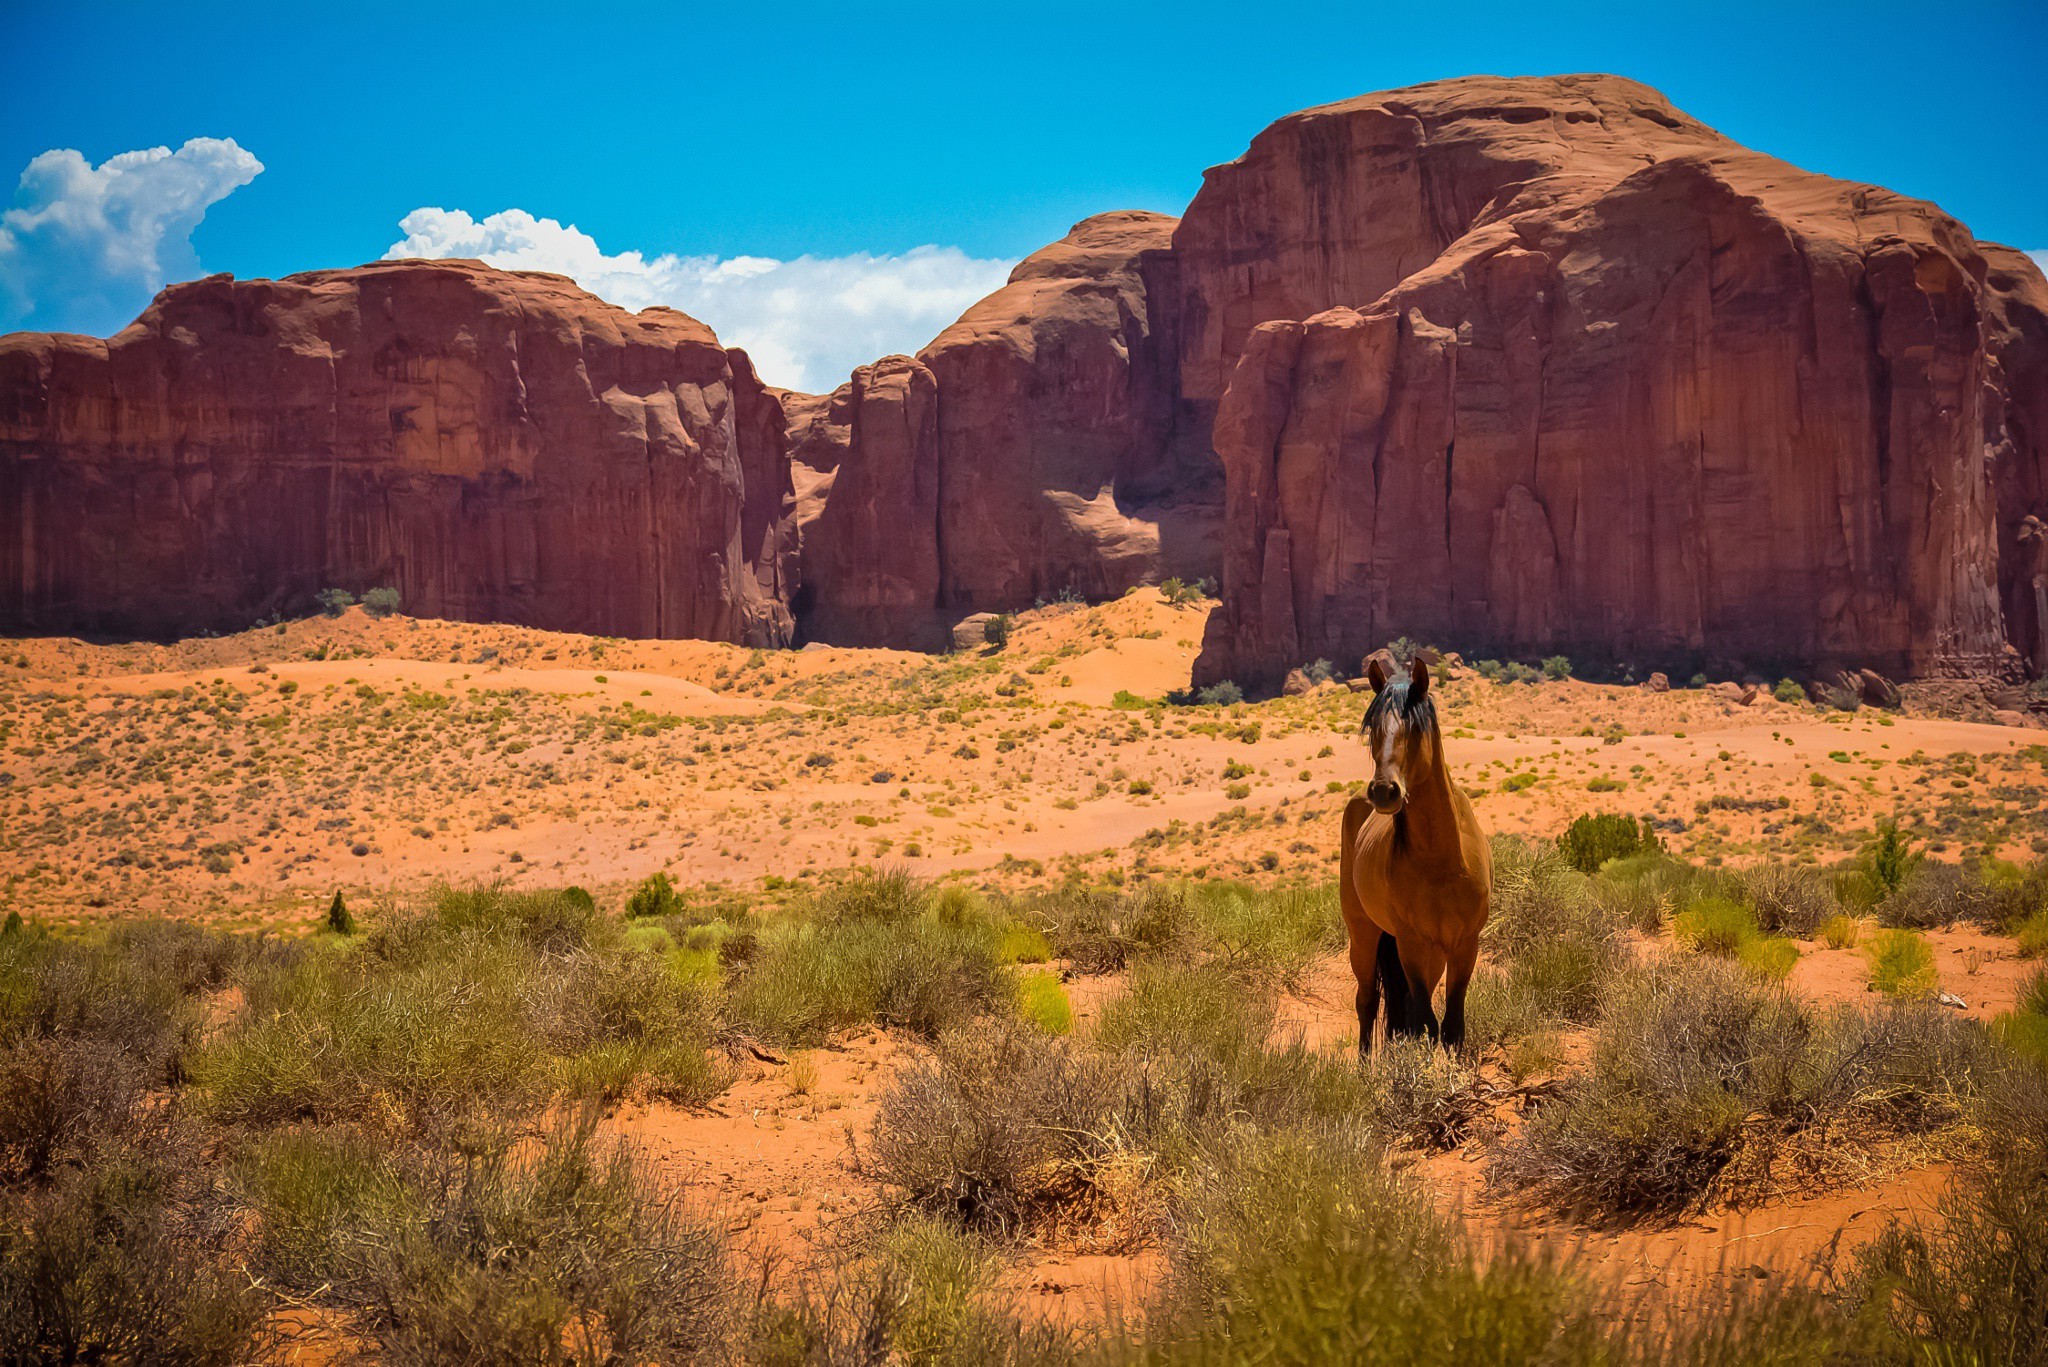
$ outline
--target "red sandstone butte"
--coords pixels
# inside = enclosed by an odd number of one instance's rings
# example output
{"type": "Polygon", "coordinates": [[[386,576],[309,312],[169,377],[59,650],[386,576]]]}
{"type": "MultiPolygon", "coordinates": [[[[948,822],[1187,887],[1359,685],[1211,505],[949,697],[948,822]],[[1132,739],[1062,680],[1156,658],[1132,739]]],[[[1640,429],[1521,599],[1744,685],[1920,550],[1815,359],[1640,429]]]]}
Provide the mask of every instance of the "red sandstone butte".
{"type": "Polygon", "coordinates": [[[1238,161],[1211,171],[1176,233],[1180,385],[1191,402],[1216,402],[1214,445],[1227,475],[1222,610],[1212,618],[1197,677],[1276,685],[1289,666],[1321,656],[1347,663],[1398,634],[1476,651],[1626,661],[1839,661],[1915,675],[2002,670],[2039,649],[2042,626],[2023,581],[2021,520],[2044,509],[2048,285],[2022,254],[1984,245],[1932,204],[1806,172],[1728,141],[1639,85],[1612,77],[1446,81],[1315,109],[1278,121],[1238,161]]]}
{"type": "Polygon", "coordinates": [[[321,588],[397,588],[408,613],[604,634],[709,638],[771,646],[788,642],[795,533],[783,411],[740,352],[724,350],[706,326],[674,310],[621,311],[554,275],[500,272],[466,261],[398,261],[269,281],[212,277],[167,289],[135,323],[109,340],[37,333],[0,337],[0,622],[8,630],[161,635],[241,628],[273,612],[304,610],[321,588]]]}

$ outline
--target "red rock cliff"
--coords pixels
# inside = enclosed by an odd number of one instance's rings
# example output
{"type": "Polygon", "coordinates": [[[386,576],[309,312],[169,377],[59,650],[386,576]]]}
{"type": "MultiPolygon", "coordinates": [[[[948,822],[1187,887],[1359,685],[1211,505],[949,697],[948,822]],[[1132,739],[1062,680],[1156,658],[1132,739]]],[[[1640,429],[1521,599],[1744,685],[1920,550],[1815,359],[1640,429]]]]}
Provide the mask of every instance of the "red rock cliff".
{"type": "Polygon", "coordinates": [[[1181,384],[1192,401],[1218,401],[1213,443],[1227,474],[1223,608],[1212,620],[1197,678],[1272,684],[1289,666],[1322,656],[1348,663],[1399,633],[1474,650],[1619,661],[1846,662],[1916,674],[2007,668],[2041,631],[2017,606],[2016,528],[2043,493],[2043,280],[2023,256],[1989,249],[1931,204],[1807,173],[1726,141],[1635,84],[1606,77],[1445,82],[1308,111],[1267,129],[1238,163],[1212,171],[1176,234],[1181,384]]]}
{"type": "Polygon", "coordinates": [[[622,312],[558,277],[446,262],[393,262],[266,281],[214,277],[167,289],[136,323],[111,339],[20,333],[0,341],[0,629],[160,635],[241,628],[272,612],[304,611],[322,587],[396,587],[410,613],[609,634],[786,643],[795,538],[782,409],[740,353],[723,350],[707,327],[672,309],[622,312]]]}
{"type": "Polygon", "coordinates": [[[1121,212],[1097,216],[1019,264],[1005,287],[977,304],[912,359],[897,356],[865,368],[831,398],[792,398],[793,446],[805,499],[803,618],[811,634],[836,643],[940,645],[949,620],[977,610],[1017,608],[1067,592],[1098,599],[1170,573],[1199,574],[1215,563],[1216,471],[1203,443],[1192,465],[1174,450],[1172,358],[1154,326],[1148,266],[1170,243],[1175,220],[1155,213],[1121,212]]]}

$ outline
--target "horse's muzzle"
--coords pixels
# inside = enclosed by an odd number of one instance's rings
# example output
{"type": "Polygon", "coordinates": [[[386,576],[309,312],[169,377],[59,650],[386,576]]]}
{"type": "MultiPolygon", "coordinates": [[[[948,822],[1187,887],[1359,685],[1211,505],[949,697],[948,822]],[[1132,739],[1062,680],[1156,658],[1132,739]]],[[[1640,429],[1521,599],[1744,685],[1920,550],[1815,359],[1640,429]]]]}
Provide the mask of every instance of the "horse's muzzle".
{"type": "Polygon", "coordinates": [[[1390,815],[1398,813],[1404,804],[1405,796],[1400,785],[1390,780],[1376,779],[1367,785],[1366,796],[1379,814],[1390,815]]]}

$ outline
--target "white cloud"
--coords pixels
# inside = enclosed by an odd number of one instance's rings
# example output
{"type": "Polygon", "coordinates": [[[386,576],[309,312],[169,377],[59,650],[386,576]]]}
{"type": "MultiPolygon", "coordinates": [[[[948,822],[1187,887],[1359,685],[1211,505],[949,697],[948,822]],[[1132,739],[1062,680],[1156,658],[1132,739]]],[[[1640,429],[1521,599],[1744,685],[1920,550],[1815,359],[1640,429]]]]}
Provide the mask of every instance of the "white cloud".
{"type": "Polygon", "coordinates": [[[2025,252],[2045,273],[2048,273],[2048,248],[2033,250],[2025,252]]]}
{"type": "Polygon", "coordinates": [[[125,325],[167,281],[199,275],[199,263],[189,237],[212,205],[262,172],[262,163],[231,139],[193,138],[176,151],[161,147],[120,153],[94,168],[77,150],[53,149],[34,158],[20,176],[15,207],[0,214],[0,323],[107,332],[125,325]]]}
{"type": "Polygon", "coordinates": [[[512,208],[475,221],[467,212],[421,207],[400,221],[406,236],[385,253],[388,258],[474,257],[500,268],[541,270],[564,274],[607,301],[635,310],[658,304],[678,308],[711,326],[726,345],[745,348],[768,382],[811,392],[833,389],[855,368],[887,353],[916,351],[972,304],[1004,283],[1015,261],[970,257],[955,247],[922,246],[898,255],[803,256],[793,259],[661,255],[650,259],[635,250],[607,256],[592,237],[575,227],[512,208]]]}

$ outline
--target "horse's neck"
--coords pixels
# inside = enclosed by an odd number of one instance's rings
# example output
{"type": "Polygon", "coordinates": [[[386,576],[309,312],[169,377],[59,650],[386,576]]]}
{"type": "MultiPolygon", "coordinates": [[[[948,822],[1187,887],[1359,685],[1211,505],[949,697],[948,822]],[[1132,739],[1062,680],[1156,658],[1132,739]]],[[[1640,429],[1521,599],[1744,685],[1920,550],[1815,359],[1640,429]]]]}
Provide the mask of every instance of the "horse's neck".
{"type": "Polygon", "coordinates": [[[1411,781],[1407,798],[1396,820],[1398,834],[1412,848],[1424,856],[1461,857],[1462,847],[1448,770],[1441,762],[1441,748],[1439,743],[1439,761],[1411,781]]]}

